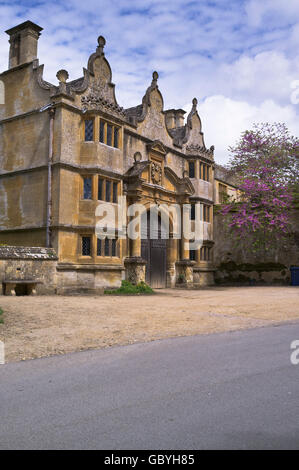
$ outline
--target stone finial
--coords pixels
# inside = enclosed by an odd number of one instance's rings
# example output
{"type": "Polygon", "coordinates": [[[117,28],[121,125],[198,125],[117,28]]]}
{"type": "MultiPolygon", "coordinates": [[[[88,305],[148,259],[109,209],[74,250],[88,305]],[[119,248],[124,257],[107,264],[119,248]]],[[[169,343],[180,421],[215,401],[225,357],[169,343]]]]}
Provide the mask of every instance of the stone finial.
{"type": "Polygon", "coordinates": [[[106,43],[106,41],[104,37],[103,36],[99,36],[98,38],[98,42],[97,53],[102,54],[104,54],[103,50],[106,43]]]}
{"type": "Polygon", "coordinates": [[[152,86],[156,86],[157,85],[157,81],[159,77],[158,72],[156,71],[154,71],[152,75],[152,86]]]}
{"type": "Polygon", "coordinates": [[[142,157],[141,153],[138,151],[136,153],[135,151],[134,157],[134,161],[135,163],[139,163],[141,161],[142,157]]]}
{"type": "Polygon", "coordinates": [[[63,69],[62,69],[58,71],[56,75],[57,78],[60,83],[66,83],[66,82],[69,77],[69,75],[67,71],[63,69]]]}
{"type": "Polygon", "coordinates": [[[198,102],[197,98],[193,98],[192,102],[193,106],[194,111],[197,107],[198,102]]]}

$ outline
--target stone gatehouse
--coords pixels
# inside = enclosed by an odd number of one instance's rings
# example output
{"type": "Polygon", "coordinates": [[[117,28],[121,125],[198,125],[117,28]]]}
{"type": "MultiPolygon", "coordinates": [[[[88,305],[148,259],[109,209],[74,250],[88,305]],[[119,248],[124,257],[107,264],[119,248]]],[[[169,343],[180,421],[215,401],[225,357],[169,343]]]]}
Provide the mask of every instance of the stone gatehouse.
{"type": "MultiPolygon", "coordinates": [[[[61,291],[84,289],[96,291],[108,286],[116,288],[125,277],[135,282],[145,279],[154,287],[173,287],[178,284],[193,286],[209,285],[214,283],[213,244],[213,205],[220,202],[224,193],[234,193],[235,187],[217,176],[213,146],[206,147],[196,97],[192,102],[192,109],[186,119],[183,109],[164,109],[163,97],[158,85],[158,73],[154,72],[140,104],[128,109],[119,106],[116,98],[111,69],[105,54],[105,39],[100,35],[96,49],[90,56],[82,77],[68,82],[68,72],[62,69],[57,72],[57,85],[43,80],[43,67],[37,57],[38,42],[42,27],[28,21],[6,31],[10,42],[8,70],[0,74],[0,81],[4,94],[4,103],[0,105],[0,243],[19,246],[53,247],[58,256],[56,283],[61,291]],[[170,227],[170,239],[152,240],[148,234],[144,239],[131,240],[119,238],[100,240],[95,235],[96,207],[103,202],[117,203],[119,196],[126,196],[127,204],[140,203],[149,208],[151,204],[179,205],[201,203],[201,218],[204,229],[204,244],[196,250],[189,249],[185,240],[175,238],[170,227]]],[[[191,219],[195,218],[191,208],[191,219]]],[[[159,233],[164,229],[159,225],[159,233]]]]}

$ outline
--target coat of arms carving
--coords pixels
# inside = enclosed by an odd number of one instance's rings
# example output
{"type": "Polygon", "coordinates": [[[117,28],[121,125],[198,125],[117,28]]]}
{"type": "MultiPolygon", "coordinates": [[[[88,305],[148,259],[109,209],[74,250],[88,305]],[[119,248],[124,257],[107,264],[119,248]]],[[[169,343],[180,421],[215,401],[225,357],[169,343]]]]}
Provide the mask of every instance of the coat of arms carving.
{"type": "Polygon", "coordinates": [[[155,184],[161,184],[162,180],[162,169],[160,165],[156,163],[152,163],[151,168],[151,174],[152,182],[155,184]]]}

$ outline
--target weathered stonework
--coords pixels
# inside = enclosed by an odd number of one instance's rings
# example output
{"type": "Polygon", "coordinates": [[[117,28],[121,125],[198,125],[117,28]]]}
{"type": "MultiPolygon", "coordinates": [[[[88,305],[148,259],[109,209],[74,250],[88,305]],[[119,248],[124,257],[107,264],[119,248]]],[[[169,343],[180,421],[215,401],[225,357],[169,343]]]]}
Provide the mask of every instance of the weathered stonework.
{"type": "MultiPolygon", "coordinates": [[[[150,253],[145,264],[127,261],[143,258],[144,242],[118,239],[116,253],[98,253],[95,232],[96,219],[95,212],[98,203],[98,181],[107,179],[118,184],[117,195],[127,197],[127,204],[140,203],[148,210],[152,204],[182,204],[200,202],[212,208],[218,193],[218,183],[215,179],[214,146],[206,148],[200,119],[197,109],[197,100],[193,99],[192,109],[184,123],[185,110],[179,109],[165,110],[163,98],[158,85],[158,73],[154,71],[151,82],[140,104],[127,110],[118,104],[112,79],[112,72],[104,51],[106,40],[100,35],[95,52],[91,54],[80,78],[70,81],[63,65],[57,73],[58,83],[52,84],[43,80],[43,68],[37,57],[38,38],[42,30],[37,24],[27,22],[7,31],[10,38],[10,52],[9,69],[0,74],[1,89],[4,93],[4,100],[0,102],[0,243],[13,245],[43,247],[49,242],[57,254],[56,291],[60,293],[77,291],[84,292],[100,292],[106,287],[118,287],[124,277],[135,282],[143,280],[160,287],[175,287],[180,274],[185,275],[186,286],[212,284],[213,257],[203,260],[198,249],[193,264],[176,264],[189,257],[189,250],[182,248],[180,240],[169,239],[163,246],[160,256],[153,257],[155,248],[148,242],[150,253]],[[105,121],[105,139],[108,125],[119,131],[117,145],[100,141],[100,121],[105,121]],[[91,238],[90,253],[87,257],[82,254],[82,236],[91,238]],[[91,178],[91,198],[84,198],[83,181],[87,176],[91,178]],[[85,140],[86,119],[93,122],[92,139],[85,140]],[[152,279],[159,271],[153,264],[160,260],[166,273],[157,280],[152,279]],[[194,162],[194,175],[189,174],[189,162],[194,162]],[[203,164],[208,167],[208,177],[203,177],[203,164]],[[196,270],[197,281],[193,283],[193,269],[196,270]]],[[[213,215],[204,224],[204,242],[213,245],[213,215]]],[[[38,292],[46,287],[44,283],[37,287],[38,292]]],[[[39,261],[40,265],[50,261],[39,261]]]]}
{"type": "Polygon", "coordinates": [[[215,244],[214,259],[216,271],[215,272],[215,280],[217,284],[241,284],[245,285],[264,284],[290,284],[290,266],[299,266],[299,225],[298,208],[290,213],[290,219],[292,227],[292,236],[287,244],[281,244],[275,253],[271,252],[267,259],[262,260],[253,253],[247,251],[243,252],[242,247],[235,244],[224,229],[224,224],[223,217],[219,213],[214,216],[214,234],[215,244]]]}
{"type": "Polygon", "coordinates": [[[131,257],[133,258],[126,258],[124,261],[125,266],[126,270],[126,280],[130,282],[135,285],[136,285],[141,282],[145,282],[145,272],[146,262],[141,258],[135,257],[137,258],[131,257]]]}
{"type": "Polygon", "coordinates": [[[22,288],[24,293],[28,286],[27,293],[30,294],[34,293],[41,294],[52,294],[57,293],[57,276],[56,272],[57,258],[55,251],[51,248],[34,248],[11,246],[0,246],[0,285],[3,293],[10,295],[15,295],[22,288]],[[7,288],[4,287],[7,283],[7,288]]]}
{"type": "Polygon", "coordinates": [[[205,268],[199,269],[198,267],[194,267],[193,270],[193,283],[195,288],[198,288],[207,286],[211,286],[215,284],[214,277],[215,273],[215,269],[208,268],[204,269],[205,268]]]}
{"type": "Polygon", "coordinates": [[[177,276],[176,285],[179,287],[191,288],[194,287],[193,269],[195,264],[195,262],[188,260],[177,261],[176,266],[177,276]]]}

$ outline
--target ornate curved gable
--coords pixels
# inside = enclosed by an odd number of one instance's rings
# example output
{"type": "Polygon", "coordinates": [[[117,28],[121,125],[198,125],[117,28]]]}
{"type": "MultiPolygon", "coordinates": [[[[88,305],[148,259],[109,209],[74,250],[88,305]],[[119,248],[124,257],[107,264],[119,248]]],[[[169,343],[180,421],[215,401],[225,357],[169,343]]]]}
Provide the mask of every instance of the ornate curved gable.
{"type": "Polygon", "coordinates": [[[153,140],[158,140],[162,142],[166,145],[172,145],[172,139],[168,131],[165,120],[164,105],[163,97],[157,85],[158,76],[158,72],[153,72],[153,76],[151,84],[147,89],[145,94],[142,100],[142,104],[133,108],[126,109],[126,114],[128,118],[134,121],[137,125],[138,132],[153,140]]]}
{"type": "Polygon", "coordinates": [[[89,59],[87,69],[89,78],[86,93],[82,96],[81,100],[84,110],[94,110],[101,109],[110,113],[120,115],[123,119],[125,115],[123,108],[118,105],[115,95],[115,86],[112,82],[112,71],[109,63],[105,57],[104,48],[106,42],[103,36],[98,37],[98,46],[95,53],[92,54],[89,59]]]}
{"type": "Polygon", "coordinates": [[[214,146],[210,147],[210,149],[207,149],[204,142],[204,135],[202,131],[202,124],[197,109],[197,100],[195,97],[192,102],[192,108],[187,118],[187,122],[184,126],[177,128],[171,129],[171,134],[173,137],[174,144],[179,147],[185,149],[187,155],[198,156],[203,156],[213,160],[214,146]]]}
{"type": "Polygon", "coordinates": [[[103,36],[98,37],[98,45],[95,52],[89,57],[87,68],[83,68],[83,77],[69,82],[67,82],[68,74],[67,70],[59,70],[56,75],[59,82],[59,86],[55,86],[43,80],[43,65],[39,66],[38,62],[34,65],[37,72],[37,80],[40,86],[44,89],[50,90],[50,95],[54,98],[62,95],[66,98],[76,101],[76,104],[81,105],[83,111],[95,111],[100,110],[116,116],[124,121],[125,115],[123,108],[118,105],[115,95],[115,86],[112,82],[112,72],[109,63],[105,57],[104,48],[106,42],[103,36]]]}
{"type": "Polygon", "coordinates": [[[192,108],[187,118],[186,129],[186,134],[184,139],[184,143],[187,142],[190,144],[198,144],[204,147],[204,142],[202,130],[202,123],[197,111],[197,105],[198,101],[195,97],[192,101],[192,108]]]}
{"type": "Polygon", "coordinates": [[[95,94],[112,103],[116,104],[115,91],[115,86],[112,82],[112,73],[111,68],[104,54],[103,50],[106,42],[103,36],[98,37],[98,46],[95,53],[94,53],[89,57],[87,69],[90,75],[89,90],[95,94]]]}

